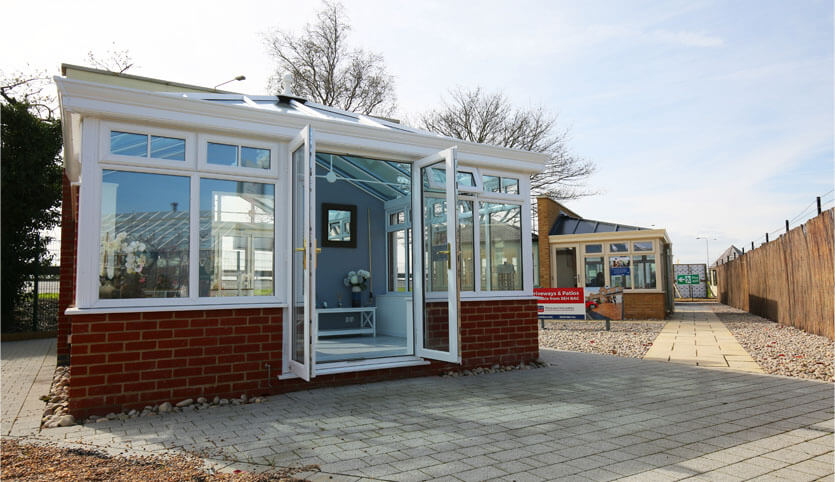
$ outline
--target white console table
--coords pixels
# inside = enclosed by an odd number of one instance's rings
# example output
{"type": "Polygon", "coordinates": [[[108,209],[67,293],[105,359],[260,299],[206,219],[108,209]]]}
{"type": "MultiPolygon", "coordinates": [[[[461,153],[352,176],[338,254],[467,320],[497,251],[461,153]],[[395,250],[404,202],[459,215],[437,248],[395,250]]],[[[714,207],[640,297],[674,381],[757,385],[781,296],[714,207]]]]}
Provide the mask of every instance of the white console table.
{"type": "Polygon", "coordinates": [[[317,325],[319,328],[318,333],[320,337],[359,334],[371,334],[376,338],[376,307],[363,307],[347,308],[320,308],[316,310],[317,316],[317,325]],[[354,314],[359,317],[355,326],[349,328],[339,329],[321,329],[319,322],[319,316],[322,314],[331,314],[343,314],[346,318],[354,314]]]}

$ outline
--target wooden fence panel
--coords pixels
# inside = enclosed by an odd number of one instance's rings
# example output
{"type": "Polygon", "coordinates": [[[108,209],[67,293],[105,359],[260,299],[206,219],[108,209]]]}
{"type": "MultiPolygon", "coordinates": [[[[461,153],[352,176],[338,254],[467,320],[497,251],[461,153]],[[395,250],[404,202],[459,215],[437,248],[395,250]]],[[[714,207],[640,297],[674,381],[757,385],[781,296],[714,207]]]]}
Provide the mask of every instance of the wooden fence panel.
{"type": "Polygon", "coordinates": [[[716,267],[720,302],[802,330],[835,339],[835,251],[835,209],[831,209],[769,243],[751,251],[732,261],[716,267]]]}

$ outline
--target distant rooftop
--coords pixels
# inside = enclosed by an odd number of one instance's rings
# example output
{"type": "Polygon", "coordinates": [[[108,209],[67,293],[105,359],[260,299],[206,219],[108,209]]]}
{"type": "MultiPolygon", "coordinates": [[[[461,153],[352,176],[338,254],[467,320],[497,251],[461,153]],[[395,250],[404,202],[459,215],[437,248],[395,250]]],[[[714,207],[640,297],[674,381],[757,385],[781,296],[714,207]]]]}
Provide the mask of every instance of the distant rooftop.
{"type": "Polygon", "coordinates": [[[650,228],[639,227],[587,219],[571,216],[561,213],[551,228],[549,235],[565,235],[578,234],[601,233],[628,231],[646,230],[650,228]]]}

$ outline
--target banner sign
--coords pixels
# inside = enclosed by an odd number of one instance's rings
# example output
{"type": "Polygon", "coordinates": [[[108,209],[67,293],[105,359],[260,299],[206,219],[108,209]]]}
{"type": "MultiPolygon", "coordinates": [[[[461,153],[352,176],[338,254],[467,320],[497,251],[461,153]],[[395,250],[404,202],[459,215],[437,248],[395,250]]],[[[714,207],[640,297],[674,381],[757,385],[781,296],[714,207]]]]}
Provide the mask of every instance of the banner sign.
{"type": "Polygon", "coordinates": [[[579,287],[577,288],[534,288],[534,295],[539,298],[538,303],[538,316],[540,320],[551,319],[549,320],[570,319],[585,319],[585,298],[583,288],[579,287]]]}

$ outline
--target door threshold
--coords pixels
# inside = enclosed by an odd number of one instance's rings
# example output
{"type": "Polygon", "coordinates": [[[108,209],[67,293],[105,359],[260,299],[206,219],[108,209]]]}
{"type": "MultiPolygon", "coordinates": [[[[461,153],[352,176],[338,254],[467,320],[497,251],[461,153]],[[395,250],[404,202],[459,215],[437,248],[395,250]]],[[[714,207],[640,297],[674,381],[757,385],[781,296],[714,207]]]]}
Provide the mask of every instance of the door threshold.
{"type": "MultiPolygon", "coordinates": [[[[401,356],[393,357],[364,360],[333,362],[320,364],[315,367],[315,376],[343,373],[384,369],[426,365],[430,364],[430,361],[414,356],[401,356]]],[[[288,373],[278,376],[279,380],[298,378],[298,376],[292,373],[288,373]]]]}

